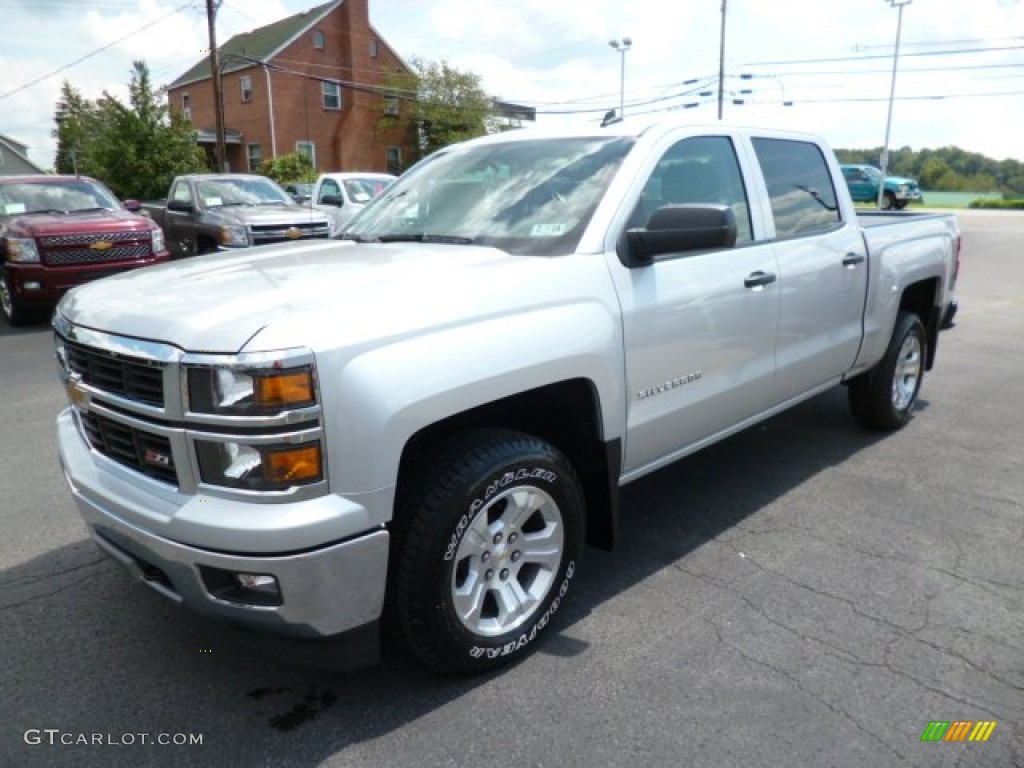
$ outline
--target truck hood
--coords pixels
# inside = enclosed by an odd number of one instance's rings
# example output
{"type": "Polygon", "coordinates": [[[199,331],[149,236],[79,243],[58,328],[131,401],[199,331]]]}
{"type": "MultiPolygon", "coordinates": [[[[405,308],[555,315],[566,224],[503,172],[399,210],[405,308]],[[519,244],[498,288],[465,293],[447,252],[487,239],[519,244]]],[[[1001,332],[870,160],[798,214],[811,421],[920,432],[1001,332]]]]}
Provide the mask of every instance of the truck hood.
{"type": "MultiPolygon", "coordinates": [[[[438,244],[356,244],[345,240],[276,245],[221,253],[172,262],[110,277],[77,288],[66,294],[57,311],[73,323],[102,331],[173,344],[188,351],[235,352],[305,346],[315,349],[358,344],[374,339],[410,334],[491,315],[528,310],[530,303],[548,305],[564,303],[570,294],[593,297],[598,288],[582,278],[578,262],[572,270],[567,262],[583,257],[517,257],[492,248],[438,244]]],[[[607,277],[607,271],[582,269],[582,273],[607,277]]]]}
{"type": "Polygon", "coordinates": [[[227,224],[269,225],[292,224],[312,221],[323,222],[327,220],[327,216],[322,212],[312,210],[306,206],[280,204],[276,205],[242,206],[229,206],[207,209],[208,215],[227,224]]]}
{"type": "Polygon", "coordinates": [[[10,218],[5,222],[7,233],[33,237],[79,234],[132,231],[147,232],[154,228],[153,221],[125,210],[104,210],[75,213],[46,213],[20,214],[10,218]]]}
{"type": "Polygon", "coordinates": [[[886,181],[886,185],[903,186],[917,186],[917,181],[913,179],[904,177],[887,176],[886,181]]]}

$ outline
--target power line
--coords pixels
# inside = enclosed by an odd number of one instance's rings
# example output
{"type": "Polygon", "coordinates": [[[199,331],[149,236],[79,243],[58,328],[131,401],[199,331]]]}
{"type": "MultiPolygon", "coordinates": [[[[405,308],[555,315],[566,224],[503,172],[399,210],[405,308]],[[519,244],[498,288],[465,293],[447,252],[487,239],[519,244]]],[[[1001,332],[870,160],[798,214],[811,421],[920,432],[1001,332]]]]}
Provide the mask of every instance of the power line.
{"type": "Polygon", "coordinates": [[[82,62],[107,50],[129,38],[138,34],[191,6],[191,1],[174,9],[153,21],[146,24],[132,32],[117,39],[108,44],[96,49],[49,73],[39,77],[5,93],[0,94],[0,99],[4,99],[65,71],[82,62]]]}
{"type": "MultiPolygon", "coordinates": [[[[791,65],[800,64],[810,64],[834,62],[857,62],[878,59],[892,59],[891,55],[885,54],[853,57],[848,56],[795,60],[778,60],[754,62],[750,62],[745,66],[791,65]]],[[[972,53],[982,53],[1024,50],[1024,46],[1007,46],[1003,47],[993,47],[938,51],[930,51],[901,54],[901,58],[947,55],[958,55],[972,53]]]]}

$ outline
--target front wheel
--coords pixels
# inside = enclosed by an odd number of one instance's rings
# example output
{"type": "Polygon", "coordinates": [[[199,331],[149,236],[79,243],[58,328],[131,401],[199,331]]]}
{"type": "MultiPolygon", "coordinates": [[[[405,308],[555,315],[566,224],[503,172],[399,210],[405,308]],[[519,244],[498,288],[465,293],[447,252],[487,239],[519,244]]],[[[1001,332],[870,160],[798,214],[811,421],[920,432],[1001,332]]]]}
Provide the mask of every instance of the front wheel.
{"type": "Polygon", "coordinates": [[[927,339],[925,329],[918,316],[908,312],[900,312],[885,355],[873,369],[851,381],[848,390],[851,409],[856,420],[865,427],[881,431],[891,431],[904,426],[911,417],[924,375],[927,339]]]}
{"type": "Polygon", "coordinates": [[[896,201],[895,194],[890,191],[883,192],[882,205],[882,210],[892,210],[896,205],[896,201]]]}
{"type": "Polygon", "coordinates": [[[392,565],[391,619],[401,643],[428,666],[442,673],[478,672],[519,659],[529,652],[562,603],[575,572],[584,541],[584,510],[582,490],[571,465],[561,453],[542,440],[516,432],[489,430],[464,433],[415,469],[398,507],[392,565]]]}
{"type": "Polygon", "coordinates": [[[0,273],[0,309],[10,326],[20,326],[29,323],[33,316],[32,311],[18,300],[11,291],[5,274],[0,273]]]}

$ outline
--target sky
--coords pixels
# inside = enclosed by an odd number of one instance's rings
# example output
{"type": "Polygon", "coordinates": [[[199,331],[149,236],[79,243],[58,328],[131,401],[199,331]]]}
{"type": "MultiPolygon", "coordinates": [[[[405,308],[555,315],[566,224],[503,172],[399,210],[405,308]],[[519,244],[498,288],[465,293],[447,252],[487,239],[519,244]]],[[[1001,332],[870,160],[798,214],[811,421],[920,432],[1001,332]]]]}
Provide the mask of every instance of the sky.
{"type": "MultiPolygon", "coordinates": [[[[898,9],[888,0],[513,0],[369,0],[370,19],[377,32],[402,58],[441,61],[479,76],[483,89],[496,98],[536,108],[538,125],[595,123],[624,100],[626,117],[684,114],[698,123],[718,120],[718,76],[725,5],[724,120],[750,125],[818,133],[835,148],[881,148],[889,125],[889,147],[919,149],[955,146],[993,158],[1024,160],[1024,0],[913,0],[898,9]],[[891,122],[889,116],[894,50],[899,28],[900,44],[891,122]],[[609,40],[632,40],[625,52],[610,47],[609,40]]],[[[64,79],[91,100],[106,92],[126,102],[134,59],[146,61],[155,87],[170,83],[199,60],[208,44],[205,2],[195,0],[0,0],[0,24],[5,36],[0,52],[0,133],[29,147],[30,160],[51,169],[56,148],[52,134],[54,109],[64,79]]],[[[216,19],[219,42],[319,4],[318,0],[222,0],[216,19]]]]}

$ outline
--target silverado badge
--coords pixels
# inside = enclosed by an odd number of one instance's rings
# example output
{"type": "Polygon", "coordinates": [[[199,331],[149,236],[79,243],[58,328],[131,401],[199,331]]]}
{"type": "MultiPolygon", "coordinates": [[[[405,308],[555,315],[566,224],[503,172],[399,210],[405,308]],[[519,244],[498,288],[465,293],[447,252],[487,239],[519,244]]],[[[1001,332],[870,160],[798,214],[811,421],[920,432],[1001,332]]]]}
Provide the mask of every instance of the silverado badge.
{"type": "Polygon", "coordinates": [[[92,250],[103,251],[107,251],[113,247],[113,243],[106,241],[101,240],[90,244],[88,247],[92,250]]]}

